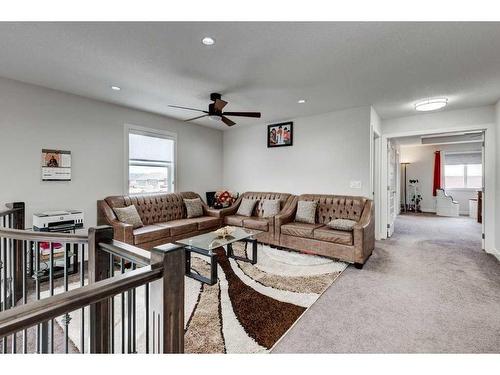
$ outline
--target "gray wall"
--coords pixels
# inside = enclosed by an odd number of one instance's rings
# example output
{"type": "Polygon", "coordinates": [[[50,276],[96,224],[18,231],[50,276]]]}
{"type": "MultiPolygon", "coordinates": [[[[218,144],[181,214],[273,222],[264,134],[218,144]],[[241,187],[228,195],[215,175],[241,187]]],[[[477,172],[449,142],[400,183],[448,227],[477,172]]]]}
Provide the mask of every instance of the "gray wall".
{"type": "Polygon", "coordinates": [[[263,123],[224,131],[224,187],[239,192],[254,190],[259,191],[278,191],[298,194],[305,193],[328,193],[370,196],[370,107],[361,107],[329,113],[293,119],[294,124],[293,147],[267,148],[267,124],[263,123]],[[361,181],[361,189],[350,187],[350,181],[361,181]]]}
{"type": "Polygon", "coordinates": [[[110,195],[124,193],[124,123],[178,133],[177,191],[193,190],[201,194],[221,187],[222,175],[222,131],[207,128],[144,112],[18,82],[0,78],[0,204],[13,201],[25,201],[28,209],[27,218],[30,226],[32,213],[38,211],[71,208],[84,209],[87,225],[94,225],[96,221],[96,201],[110,195]],[[41,182],[41,148],[63,149],[72,151],[72,182],[41,182]]]}

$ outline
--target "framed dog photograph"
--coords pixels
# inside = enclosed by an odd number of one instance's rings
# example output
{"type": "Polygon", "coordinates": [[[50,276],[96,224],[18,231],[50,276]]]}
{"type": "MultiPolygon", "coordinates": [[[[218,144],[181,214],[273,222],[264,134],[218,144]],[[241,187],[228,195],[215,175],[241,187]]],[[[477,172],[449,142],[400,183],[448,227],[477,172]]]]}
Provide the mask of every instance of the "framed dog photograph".
{"type": "Polygon", "coordinates": [[[282,123],[268,125],[267,132],[267,147],[273,147],[292,146],[293,142],[293,122],[286,122],[282,123]]]}

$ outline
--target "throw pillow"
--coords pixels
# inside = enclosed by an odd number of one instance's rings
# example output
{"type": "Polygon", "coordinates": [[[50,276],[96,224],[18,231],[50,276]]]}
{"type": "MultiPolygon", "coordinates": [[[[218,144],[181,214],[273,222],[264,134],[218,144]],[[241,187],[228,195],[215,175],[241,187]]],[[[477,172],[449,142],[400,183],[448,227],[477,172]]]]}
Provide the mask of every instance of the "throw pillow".
{"type": "Polygon", "coordinates": [[[352,220],[344,219],[334,219],[327,224],[327,226],[333,229],[344,231],[352,231],[354,226],[357,222],[352,220]]]}
{"type": "Polygon", "coordinates": [[[114,211],[119,221],[128,224],[132,225],[134,229],[142,227],[143,223],[139,215],[135,206],[131,205],[126,207],[120,208],[114,208],[114,211]]]}
{"type": "Polygon", "coordinates": [[[192,218],[199,217],[203,215],[203,207],[200,198],[195,198],[193,199],[184,199],[184,203],[186,207],[187,213],[187,218],[192,218]]]}
{"type": "Polygon", "coordinates": [[[267,199],[263,201],[262,210],[263,208],[263,213],[262,218],[267,218],[275,216],[279,213],[280,209],[280,201],[276,199],[272,200],[267,199]]]}
{"type": "Polygon", "coordinates": [[[315,218],[317,203],[316,201],[298,201],[298,203],[295,220],[297,222],[301,222],[311,224],[315,224],[315,218]]]}
{"type": "Polygon", "coordinates": [[[245,198],[243,198],[238,209],[237,214],[238,215],[250,217],[251,216],[257,200],[245,198]]]}

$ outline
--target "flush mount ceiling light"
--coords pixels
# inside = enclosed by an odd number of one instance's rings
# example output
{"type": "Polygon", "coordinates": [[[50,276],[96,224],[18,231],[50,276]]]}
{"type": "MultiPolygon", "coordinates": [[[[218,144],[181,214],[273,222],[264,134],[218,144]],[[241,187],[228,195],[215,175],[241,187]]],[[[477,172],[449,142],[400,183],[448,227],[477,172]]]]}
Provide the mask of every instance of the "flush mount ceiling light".
{"type": "Polygon", "coordinates": [[[302,104],[306,103],[306,100],[304,99],[299,99],[297,102],[297,103],[302,104]]]}
{"type": "Polygon", "coordinates": [[[445,98],[435,98],[433,99],[427,99],[419,102],[415,104],[415,110],[418,111],[432,111],[440,109],[446,106],[449,99],[445,98]]]}
{"type": "Polygon", "coordinates": [[[115,91],[119,91],[122,89],[120,87],[116,86],[111,86],[111,89],[115,91]]]}
{"type": "Polygon", "coordinates": [[[202,38],[202,44],[207,45],[205,46],[210,46],[215,44],[215,39],[211,37],[207,37],[209,36],[202,38]]]}

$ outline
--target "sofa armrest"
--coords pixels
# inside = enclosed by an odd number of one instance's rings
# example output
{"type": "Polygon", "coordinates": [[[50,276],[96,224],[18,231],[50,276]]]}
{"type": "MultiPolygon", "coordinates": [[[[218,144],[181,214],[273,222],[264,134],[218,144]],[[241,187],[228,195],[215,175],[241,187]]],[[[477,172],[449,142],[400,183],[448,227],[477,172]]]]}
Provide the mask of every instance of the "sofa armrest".
{"type": "Polygon", "coordinates": [[[134,225],[123,223],[117,220],[113,220],[111,223],[112,226],[114,231],[114,239],[123,242],[134,245],[133,226],[134,225]]]}
{"type": "Polygon", "coordinates": [[[294,196],[292,200],[287,204],[286,204],[280,213],[274,217],[275,227],[275,237],[278,238],[281,232],[281,226],[294,220],[297,206],[298,198],[297,196],[294,196]]]}
{"type": "Polygon", "coordinates": [[[241,194],[234,203],[229,207],[218,210],[219,212],[219,217],[223,217],[236,214],[236,213],[243,198],[241,194]]]}
{"type": "Polygon", "coordinates": [[[221,215],[221,210],[209,208],[205,209],[204,210],[204,215],[207,216],[219,218],[223,217],[221,215]]]}
{"type": "Polygon", "coordinates": [[[353,228],[354,243],[355,251],[354,262],[357,263],[363,264],[371,254],[375,246],[375,228],[374,205],[372,200],[367,200],[360,219],[353,228]]]}

